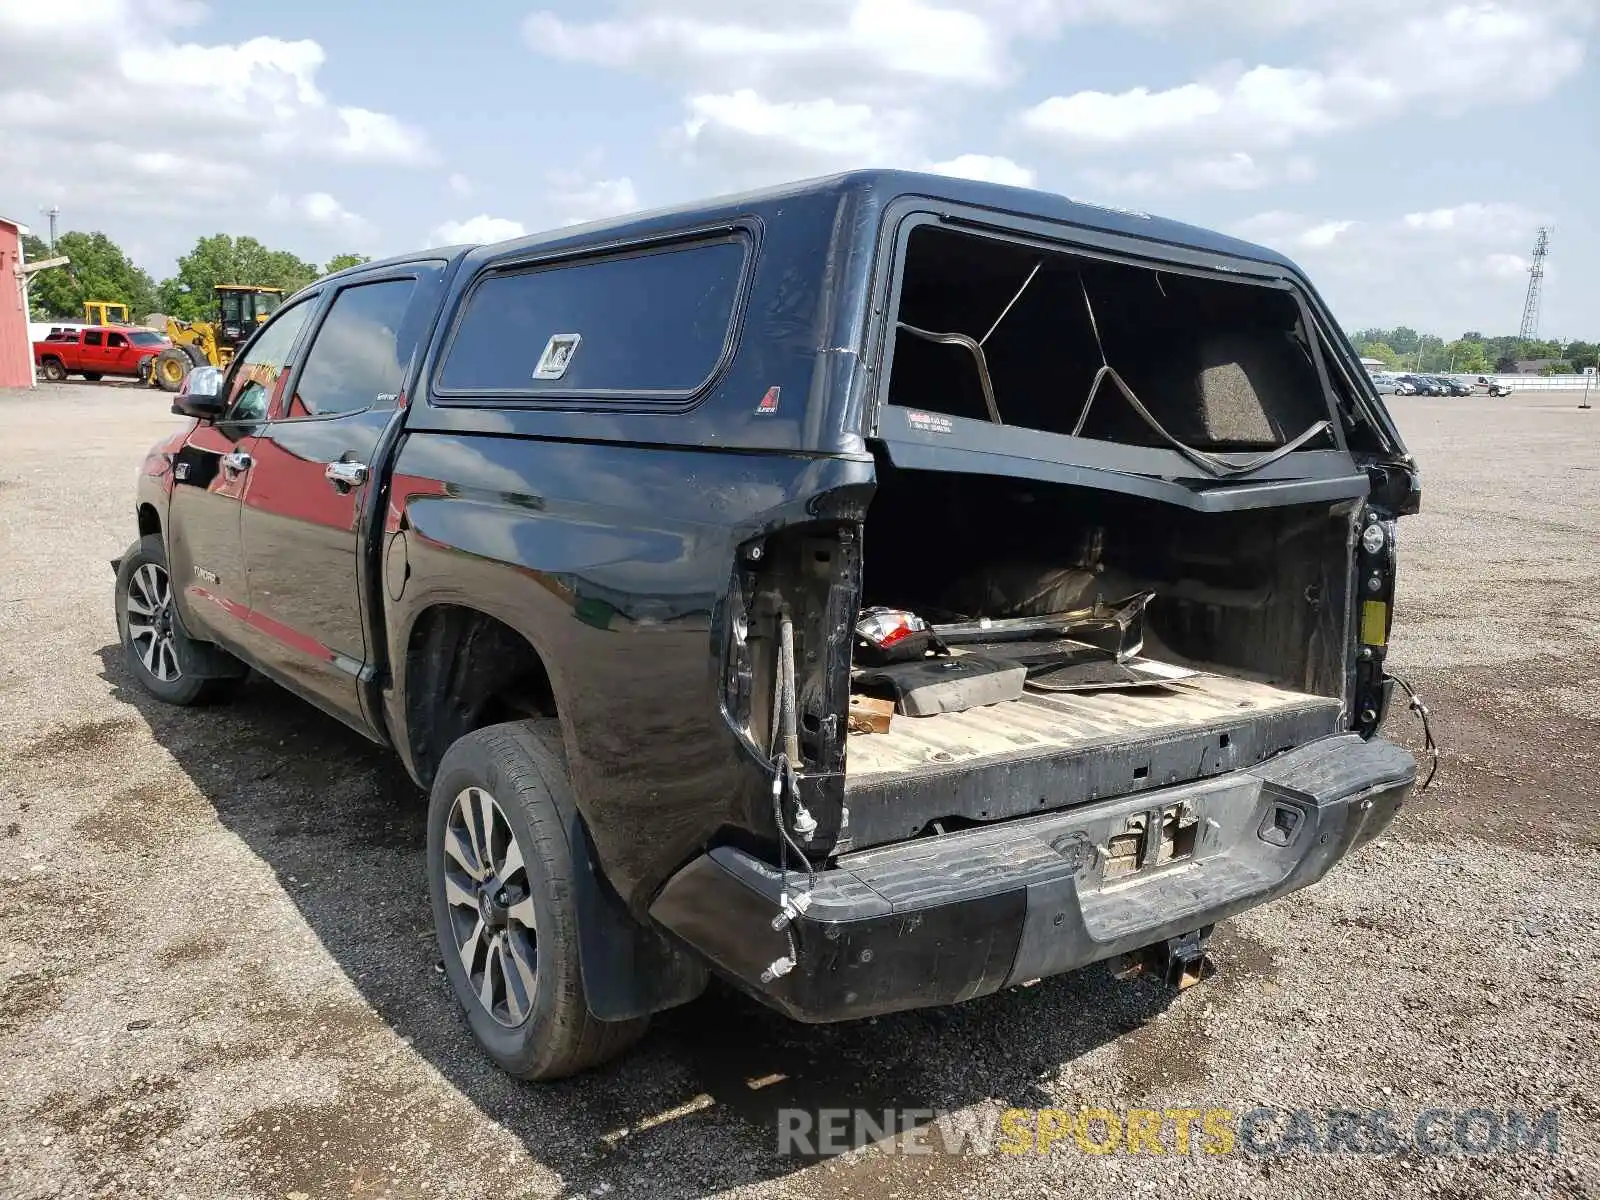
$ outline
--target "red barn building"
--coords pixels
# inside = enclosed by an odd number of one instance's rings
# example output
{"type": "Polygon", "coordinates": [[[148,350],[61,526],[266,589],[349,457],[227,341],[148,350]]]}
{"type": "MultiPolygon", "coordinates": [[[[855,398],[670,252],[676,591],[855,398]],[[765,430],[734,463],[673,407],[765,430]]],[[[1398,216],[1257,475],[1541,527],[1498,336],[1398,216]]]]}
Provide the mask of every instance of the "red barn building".
{"type": "Polygon", "coordinates": [[[0,387],[32,386],[34,382],[32,351],[28,326],[29,315],[23,287],[21,238],[28,228],[15,221],[0,216],[0,387]]]}

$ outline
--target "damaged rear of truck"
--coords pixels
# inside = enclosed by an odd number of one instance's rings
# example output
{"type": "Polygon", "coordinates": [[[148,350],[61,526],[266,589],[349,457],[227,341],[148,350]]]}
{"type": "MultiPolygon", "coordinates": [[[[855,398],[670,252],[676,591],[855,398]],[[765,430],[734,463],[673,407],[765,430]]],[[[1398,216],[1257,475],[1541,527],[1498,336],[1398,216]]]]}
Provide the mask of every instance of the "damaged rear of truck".
{"type": "Polygon", "coordinates": [[[1198,971],[1217,922],[1314,881],[1389,823],[1417,778],[1413,756],[1380,737],[1393,685],[1385,670],[1396,576],[1396,521],[1419,507],[1418,471],[1355,355],[1306,278],[1281,255],[1198,229],[1019,189],[900,173],[865,172],[463,252],[451,262],[437,326],[406,383],[409,402],[377,495],[370,603],[387,659],[364,706],[434,797],[428,861],[446,971],[482,1042],[511,1071],[545,1077],[593,1064],[637,1036],[638,1018],[694,997],[714,971],[799,1021],[825,1022],[961,1001],[1124,955],[1154,954],[1176,978],[1198,971]],[[553,808],[568,866],[527,868],[510,805],[553,808]],[[541,916],[513,970],[481,947],[535,901],[541,916]],[[516,867],[491,871],[463,849],[484,796],[484,858],[509,854],[516,867]],[[548,1015],[574,996],[609,1035],[548,1015]],[[545,748],[484,728],[532,719],[545,748]]]}
{"type": "Polygon", "coordinates": [[[718,631],[726,717],[770,779],[770,826],[712,847],[672,875],[650,914],[726,974],[799,1020],[825,1021],[963,1000],[1137,951],[1154,951],[1175,978],[1197,969],[1216,922],[1310,882],[1387,825],[1416,780],[1414,758],[1378,736],[1393,686],[1384,669],[1396,576],[1396,520],[1419,505],[1417,470],[1343,336],[1293,265],[1265,252],[1132,216],[1076,208],[1069,223],[1027,210],[1019,191],[993,207],[901,194],[874,211],[873,249],[831,286],[862,289],[859,336],[826,383],[850,401],[808,397],[860,436],[868,477],[805,498],[808,517],[739,543],[718,631]],[[912,637],[908,653],[892,653],[865,627],[863,612],[912,637]],[[881,720],[851,718],[869,693],[881,720]],[[1104,619],[1131,601],[1132,627],[1104,619]]]}

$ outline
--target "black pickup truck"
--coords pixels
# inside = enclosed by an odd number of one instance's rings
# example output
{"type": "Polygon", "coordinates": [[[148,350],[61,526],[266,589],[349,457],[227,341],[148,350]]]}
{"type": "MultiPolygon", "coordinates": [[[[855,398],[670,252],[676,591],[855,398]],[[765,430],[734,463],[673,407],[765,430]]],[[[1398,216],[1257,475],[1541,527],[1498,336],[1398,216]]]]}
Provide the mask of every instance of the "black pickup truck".
{"type": "Polygon", "coordinates": [[[139,537],[117,564],[116,617],[130,667],[154,695],[180,705],[223,699],[251,668],[397,753],[430,797],[427,880],[446,974],[487,1052],[520,1076],[554,1078],[605,1060],[637,1039],[651,1013],[692,1000],[715,972],[800,1021],[831,1021],[956,1002],[1139,951],[1191,968],[1216,922],[1310,882],[1387,825],[1416,780],[1413,757],[1378,736],[1392,685],[1384,667],[1395,579],[1395,521],[1419,503],[1417,469],[1339,327],[1296,266],[1272,252],[1195,228],[1019,189],[894,172],[862,172],[488,246],[434,250],[344,270],[290,298],[223,372],[194,369],[173,408],[190,419],[144,459],[135,510],[139,537]]]}

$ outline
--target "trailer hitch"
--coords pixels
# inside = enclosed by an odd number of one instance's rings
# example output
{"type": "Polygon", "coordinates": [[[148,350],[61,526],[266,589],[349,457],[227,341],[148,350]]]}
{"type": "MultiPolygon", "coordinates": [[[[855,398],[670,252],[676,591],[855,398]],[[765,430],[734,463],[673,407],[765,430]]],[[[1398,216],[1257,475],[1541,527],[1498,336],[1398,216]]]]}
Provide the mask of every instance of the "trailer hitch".
{"type": "Polygon", "coordinates": [[[1213,977],[1217,972],[1216,965],[1206,951],[1214,926],[1206,926],[1125,955],[1112,966],[1113,974],[1120,979],[1127,979],[1140,974],[1147,974],[1160,979],[1166,987],[1183,991],[1213,977]]]}

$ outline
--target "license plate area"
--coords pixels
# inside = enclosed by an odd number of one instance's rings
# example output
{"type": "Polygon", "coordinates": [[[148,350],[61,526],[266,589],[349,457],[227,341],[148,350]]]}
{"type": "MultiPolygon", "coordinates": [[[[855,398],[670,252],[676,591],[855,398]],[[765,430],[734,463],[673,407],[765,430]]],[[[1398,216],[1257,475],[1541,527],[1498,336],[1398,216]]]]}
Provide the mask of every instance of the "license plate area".
{"type": "Polygon", "coordinates": [[[1107,883],[1136,879],[1151,870],[1195,860],[1203,819],[1198,805],[1187,800],[1127,814],[1095,850],[1102,863],[1102,880],[1107,883]]]}

